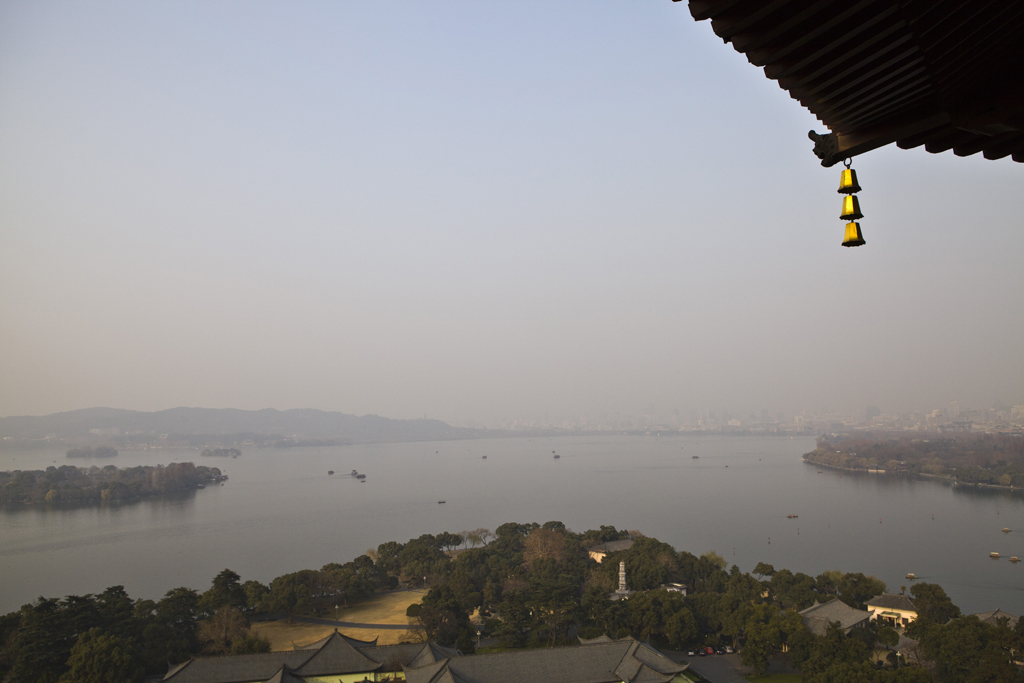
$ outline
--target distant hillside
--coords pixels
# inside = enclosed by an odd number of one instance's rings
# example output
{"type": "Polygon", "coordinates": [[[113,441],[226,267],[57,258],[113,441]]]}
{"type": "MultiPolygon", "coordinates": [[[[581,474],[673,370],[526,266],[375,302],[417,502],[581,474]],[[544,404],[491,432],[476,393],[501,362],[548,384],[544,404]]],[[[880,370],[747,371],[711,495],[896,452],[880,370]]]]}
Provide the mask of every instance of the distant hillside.
{"type": "Polygon", "coordinates": [[[439,420],[397,420],[372,415],[358,416],[312,409],[280,410],[268,409],[252,411],[231,409],[177,408],[154,412],[145,412],[107,408],[90,408],[42,416],[16,416],[0,418],[0,437],[10,445],[41,440],[77,441],[102,439],[113,442],[143,442],[161,438],[174,442],[187,442],[192,445],[204,442],[234,443],[248,440],[279,445],[302,445],[306,442],[376,442],[459,439],[483,436],[487,431],[453,427],[439,420]]]}

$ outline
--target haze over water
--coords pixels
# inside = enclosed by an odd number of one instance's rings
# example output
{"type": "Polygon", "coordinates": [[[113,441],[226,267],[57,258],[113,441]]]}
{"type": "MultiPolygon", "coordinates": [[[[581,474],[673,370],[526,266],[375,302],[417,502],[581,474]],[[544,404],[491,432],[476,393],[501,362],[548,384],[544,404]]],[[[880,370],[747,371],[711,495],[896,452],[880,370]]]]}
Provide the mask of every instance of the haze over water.
{"type": "Polygon", "coordinates": [[[68,461],[62,451],[0,452],[0,469],[42,469],[51,464],[131,466],[189,460],[222,468],[231,477],[226,484],[185,495],[107,506],[6,508],[0,512],[0,614],[37,598],[99,591],[123,583],[133,597],[154,598],[179,585],[205,590],[216,573],[226,567],[265,583],[282,573],[347,561],[387,540],[405,541],[421,534],[497,526],[502,523],[560,520],[577,532],[607,524],[637,530],[695,554],[715,550],[747,572],[759,561],[813,575],[829,569],[878,575],[896,593],[908,572],[941,585],[966,613],[1000,608],[1014,614],[1024,613],[1024,566],[988,559],[989,552],[1024,556],[1024,530],[1003,535],[1001,528],[1024,529],[1024,498],[1003,492],[956,490],[942,483],[823,471],[799,458],[814,447],[814,439],[746,437],[616,437],[605,436],[379,444],[281,450],[246,450],[239,459],[202,458],[192,451],[124,452],[114,459],[68,461]],[[353,468],[367,474],[366,484],[345,475],[353,468]]]}

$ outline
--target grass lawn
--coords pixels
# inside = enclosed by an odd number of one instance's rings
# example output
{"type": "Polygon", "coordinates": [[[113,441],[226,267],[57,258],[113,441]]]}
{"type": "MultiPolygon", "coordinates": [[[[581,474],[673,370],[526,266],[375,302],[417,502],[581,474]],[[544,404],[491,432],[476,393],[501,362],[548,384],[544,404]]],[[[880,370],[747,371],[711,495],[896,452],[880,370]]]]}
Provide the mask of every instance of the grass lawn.
{"type": "Polygon", "coordinates": [[[752,683],[799,683],[803,680],[800,674],[769,674],[771,675],[756,676],[750,675],[746,679],[752,683]]]}
{"type": "MultiPolygon", "coordinates": [[[[414,622],[404,614],[408,606],[422,598],[426,591],[395,591],[372,595],[364,600],[351,603],[349,607],[338,609],[338,620],[350,622],[406,625],[414,622]]],[[[252,630],[270,641],[272,651],[291,650],[320,640],[334,631],[333,626],[294,622],[288,625],[287,620],[253,623],[252,630]]],[[[404,642],[418,642],[422,640],[422,632],[417,630],[396,630],[360,629],[341,627],[341,631],[350,637],[367,641],[379,638],[378,643],[382,645],[404,642]]],[[[335,614],[322,615],[326,618],[333,619],[335,614]]]]}
{"type": "MultiPolygon", "coordinates": [[[[338,611],[337,621],[383,624],[398,624],[405,625],[414,622],[405,613],[409,605],[420,601],[427,591],[413,590],[402,590],[383,593],[376,593],[363,600],[356,602],[351,602],[349,607],[341,607],[338,611]]],[[[333,609],[322,617],[334,620],[333,609]]]]}
{"type": "MultiPolygon", "coordinates": [[[[289,624],[284,620],[279,620],[252,624],[252,631],[270,640],[272,651],[282,651],[300,649],[329,635],[334,631],[334,627],[321,625],[296,622],[289,624]]],[[[339,629],[343,634],[356,639],[369,641],[379,637],[378,644],[382,645],[395,644],[402,642],[422,642],[422,631],[355,629],[343,627],[339,629]]]]}

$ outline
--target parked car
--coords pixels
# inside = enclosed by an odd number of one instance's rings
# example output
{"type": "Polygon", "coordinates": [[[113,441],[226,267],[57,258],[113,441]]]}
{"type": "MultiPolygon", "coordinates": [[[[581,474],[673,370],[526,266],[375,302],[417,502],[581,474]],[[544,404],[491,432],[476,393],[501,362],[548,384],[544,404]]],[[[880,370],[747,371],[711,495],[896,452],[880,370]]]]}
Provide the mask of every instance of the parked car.
{"type": "Polygon", "coordinates": [[[719,655],[723,655],[726,654],[725,648],[720,646],[716,649],[715,653],[719,655]]]}
{"type": "Polygon", "coordinates": [[[703,657],[707,655],[707,653],[704,648],[701,648],[697,650],[699,657],[703,657]]]}
{"type": "Polygon", "coordinates": [[[687,655],[688,657],[692,657],[697,656],[696,650],[692,649],[687,650],[687,655]]]}
{"type": "Polygon", "coordinates": [[[734,654],[735,651],[734,651],[733,647],[729,646],[725,647],[726,654],[734,654]]]}
{"type": "Polygon", "coordinates": [[[708,645],[705,649],[705,653],[708,655],[714,655],[715,653],[713,647],[709,646],[708,645]]]}

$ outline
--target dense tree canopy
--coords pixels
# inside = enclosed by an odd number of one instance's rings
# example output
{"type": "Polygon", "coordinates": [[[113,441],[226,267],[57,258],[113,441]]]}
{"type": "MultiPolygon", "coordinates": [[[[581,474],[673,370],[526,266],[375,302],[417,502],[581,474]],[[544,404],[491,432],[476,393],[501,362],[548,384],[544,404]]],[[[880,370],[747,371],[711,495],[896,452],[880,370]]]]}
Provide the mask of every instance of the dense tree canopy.
{"type": "Polygon", "coordinates": [[[673,650],[697,644],[739,646],[744,664],[759,672],[784,651],[786,664],[800,670],[806,682],[851,681],[882,683],[1021,681],[1010,652],[1024,650],[1024,627],[992,626],[962,616],[939,585],[918,582],[911,592],[921,618],[906,632],[918,639],[930,669],[912,665],[892,654],[877,665],[871,655],[897,645],[898,633],[874,622],[845,633],[834,624],[820,637],[806,629],[797,611],[815,603],[839,599],[856,608],[887,589],[884,583],[864,574],[827,571],[815,577],[761,563],[748,575],[711,550],[698,556],[636,533],[606,527],[577,534],[560,522],[503,524],[496,531],[426,534],[404,543],[389,541],[352,560],[281,575],[265,586],[225,568],[202,594],[185,587],[173,589],[159,600],[132,600],[120,585],[96,595],[44,598],[0,618],[0,679],[17,683],[77,683],[81,681],[138,681],[143,674],[163,674],[167,664],[200,654],[258,653],[270,646],[249,630],[248,614],[331,616],[335,606],[404,584],[429,588],[421,601],[407,610],[431,640],[472,653],[478,627],[507,647],[544,647],[574,643],[577,636],[630,636],[673,650]],[[587,552],[595,545],[632,537],[632,546],[595,562],[587,552]],[[616,595],[619,561],[626,565],[629,596],[616,595]],[[688,595],[661,589],[669,583],[686,584],[688,595]],[[474,626],[469,617],[476,612],[484,626],[474,626]]]}

